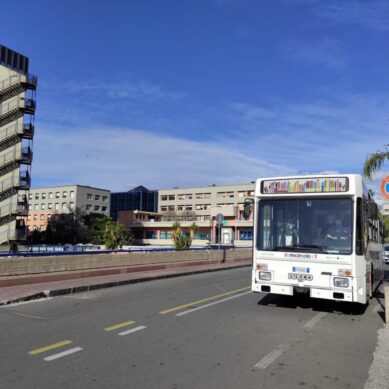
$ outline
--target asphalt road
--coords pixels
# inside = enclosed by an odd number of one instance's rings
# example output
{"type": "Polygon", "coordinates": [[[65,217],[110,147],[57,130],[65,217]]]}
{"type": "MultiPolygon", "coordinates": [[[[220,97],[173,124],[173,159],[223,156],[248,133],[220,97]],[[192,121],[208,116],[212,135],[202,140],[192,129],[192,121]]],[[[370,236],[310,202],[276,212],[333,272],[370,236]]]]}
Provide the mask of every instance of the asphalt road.
{"type": "Polygon", "coordinates": [[[1,335],[0,362],[0,385],[1,389],[50,388],[145,388],[149,389],[216,388],[363,388],[373,356],[378,330],[383,327],[382,295],[378,294],[363,312],[355,312],[346,304],[309,299],[262,295],[249,292],[250,268],[237,269],[155,281],[66,296],[0,308],[1,335]]]}

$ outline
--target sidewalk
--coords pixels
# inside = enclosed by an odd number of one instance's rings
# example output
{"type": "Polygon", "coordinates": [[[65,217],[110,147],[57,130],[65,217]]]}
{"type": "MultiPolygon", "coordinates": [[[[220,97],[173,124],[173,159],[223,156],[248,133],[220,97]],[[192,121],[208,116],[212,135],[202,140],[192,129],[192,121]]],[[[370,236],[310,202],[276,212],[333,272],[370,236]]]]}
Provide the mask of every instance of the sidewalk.
{"type": "MultiPolygon", "coordinates": [[[[251,258],[250,260],[241,260],[234,262],[229,262],[213,264],[194,264],[191,266],[183,266],[178,263],[171,263],[163,269],[156,269],[151,266],[147,271],[147,266],[134,266],[131,272],[127,272],[120,274],[108,274],[97,276],[70,279],[58,281],[52,281],[11,286],[6,286],[0,287],[0,306],[28,300],[43,298],[74,293],[135,283],[165,278],[175,277],[200,273],[219,271],[223,270],[250,266],[252,262],[251,258]]],[[[106,273],[109,273],[109,269],[107,269],[106,273]]]]}

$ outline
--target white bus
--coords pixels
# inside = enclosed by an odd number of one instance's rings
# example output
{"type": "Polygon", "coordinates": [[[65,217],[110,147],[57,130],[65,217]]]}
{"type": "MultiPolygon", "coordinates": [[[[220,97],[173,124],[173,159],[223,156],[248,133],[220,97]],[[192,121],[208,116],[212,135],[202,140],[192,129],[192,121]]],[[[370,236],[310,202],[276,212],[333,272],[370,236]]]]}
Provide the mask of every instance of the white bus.
{"type": "Polygon", "coordinates": [[[383,242],[384,236],[382,219],[377,206],[364,184],[360,175],[319,175],[314,176],[265,178],[256,180],[255,198],[254,237],[252,282],[252,291],[288,295],[292,295],[297,292],[308,292],[312,298],[317,298],[366,304],[383,278],[383,242]]]}

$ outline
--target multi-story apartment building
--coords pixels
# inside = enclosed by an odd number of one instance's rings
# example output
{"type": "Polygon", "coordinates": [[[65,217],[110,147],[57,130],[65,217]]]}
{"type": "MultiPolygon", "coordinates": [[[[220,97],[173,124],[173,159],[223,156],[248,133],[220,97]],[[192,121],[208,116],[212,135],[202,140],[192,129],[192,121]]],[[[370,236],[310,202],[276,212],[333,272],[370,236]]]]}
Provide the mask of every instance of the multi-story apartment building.
{"type": "Polygon", "coordinates": [[[67,185],[63,186],[57,186],[41,188],[34,188],[30,190],[28,199],[29,203],[29,212],[27,220],[27,225],[30,231],[37,229],[42,231],[46,229],[48,222],[54,214],[61,214],[74,212],[77,208],[86,213],[97,213],[109,216],[110,212],[110,191],[108,190],[79,185],[67,185]]]}
{"type": "Polygon", "coordinates": [[[134,230],[141,243],[165,245],[171,245],[172,227],[175,221],[179,222],[184,231],[190,233],[190,227],[194,222],[198,227],[198,231],[193,241],[193,245],[205,245],[211,243],[220,243],[227,244],[231,243],[242,246],[252,245],[253,221],[252,214],[245,220],[244,213],[244,201],[254,195],[255,183],[250,184],[199,187],[189,188],[178,188],[159,190],[158,195],[158,213],[134,211],[119,212],[118,220],[128,227],[134,230]]]}
{"type": "Polygon", "coordinates": [[[25,222],[25,218],[28,212],[27,193],[30,187],[30,167],[32,160],[32,140],[34,133],[35,93],[38,78],[29,74],[29,59],[22,55],[0,44],[0,243],[26,239],[27,233],[25,222]]]}
{"type": "Polygon", "coordinates": [[[111,204],[110,208],[111,216],[114,220],[118,220],[118,212],[123,211],[136,210],[150,212],[156,212],[157,208],[158,192],[154,190],[149,190],[143,186],[139,186],[126,192],[111,193],[111,204]]]}

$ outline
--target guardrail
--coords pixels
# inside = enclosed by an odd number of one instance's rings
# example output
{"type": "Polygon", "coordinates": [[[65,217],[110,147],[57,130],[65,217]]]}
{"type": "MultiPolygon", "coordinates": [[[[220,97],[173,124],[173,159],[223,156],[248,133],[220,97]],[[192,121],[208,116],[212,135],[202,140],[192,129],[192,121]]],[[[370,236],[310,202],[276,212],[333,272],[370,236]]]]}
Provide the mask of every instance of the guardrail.
{"type": "Polygon", "coordinates": [[[161,252],[192,251],[228,250],[239,250],[248,249],[251,247],[243,247],[227,246],[220,244],[222,245],[217,245],[205,247],[195,247],[187,249],[163,248],[149,248],[145,247],[134,249],[101,250],[91,250],[69,251],[59,251],[64,246],[58,246],[58,251],[52,250],[48,251],[40,251],[34,250],[34,245],[28,250],[20,250],[14,253],[8,251],[0,252],[0,257],[7,257],[11,256],[20,257],[57,256],[89,255],[102,254],[134,253],[138,252],[143,253],[161,252]]]}

